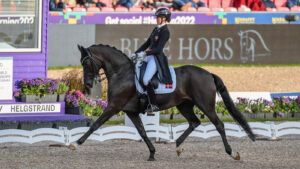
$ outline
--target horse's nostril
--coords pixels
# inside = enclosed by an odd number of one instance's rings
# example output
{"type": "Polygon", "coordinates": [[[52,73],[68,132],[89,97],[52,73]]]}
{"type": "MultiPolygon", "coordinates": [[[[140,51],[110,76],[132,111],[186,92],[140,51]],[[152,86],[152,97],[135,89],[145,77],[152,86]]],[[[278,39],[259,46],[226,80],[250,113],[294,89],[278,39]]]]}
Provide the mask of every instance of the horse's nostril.
{"type": "Polygon", "coordinates": [[[92,88],[92,84],[88,83],[86,85],[87,88],[92,88]]]}

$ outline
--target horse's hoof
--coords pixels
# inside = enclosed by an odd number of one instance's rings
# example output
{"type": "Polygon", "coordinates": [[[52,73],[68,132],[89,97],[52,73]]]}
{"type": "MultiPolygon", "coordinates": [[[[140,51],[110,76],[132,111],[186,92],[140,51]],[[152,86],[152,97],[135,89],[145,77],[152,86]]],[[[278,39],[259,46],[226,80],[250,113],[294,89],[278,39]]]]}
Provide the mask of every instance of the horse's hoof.
{"type": "Polygon", "coordinates": [[[176,151],[178,158],[184,150],[183,148],[179,147],[178,147],[176,151]]]}
{"type": "Polygon", "coordinates": [[[148,161],[155,161],[155,158],[153,157],[149,157],[148,161]]]}
{"type": "Polygon", "coordinates": [[[234,153],[230,156],[235,160],[239,161],[241,158],[238,151],[237,153],[236,151],[236,155],[234,155],[234,153]]]}
{"type": "Polygon", "coordinates": [[[78,145],[76,143],[74,144],[70,144],[68,147],[69,149],[74,151],[75,150],[76,150],[78,145]]]}

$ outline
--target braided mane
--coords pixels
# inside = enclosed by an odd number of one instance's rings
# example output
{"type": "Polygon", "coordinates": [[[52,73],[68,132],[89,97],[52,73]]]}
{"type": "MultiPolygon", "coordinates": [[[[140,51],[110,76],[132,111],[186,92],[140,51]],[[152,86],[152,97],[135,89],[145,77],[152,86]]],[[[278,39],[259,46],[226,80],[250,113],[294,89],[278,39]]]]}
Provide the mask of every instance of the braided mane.
{"type": "Polygon", "coordinates": [[[130,61],[131,64],[132,62],[126,54],[120,50],[113,46],[112,46],[105,44],[95,44],[89,47],[95,47],[93,46],[100,47],[106,47],[114,50],[121,54],[121,55],[130,61]]]}

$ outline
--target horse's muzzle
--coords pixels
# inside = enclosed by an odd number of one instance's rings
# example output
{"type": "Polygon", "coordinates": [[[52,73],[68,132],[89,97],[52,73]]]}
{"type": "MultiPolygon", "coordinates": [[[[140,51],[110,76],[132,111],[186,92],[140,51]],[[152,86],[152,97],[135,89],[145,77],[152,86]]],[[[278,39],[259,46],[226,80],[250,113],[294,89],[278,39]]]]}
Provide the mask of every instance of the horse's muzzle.
{"type": "Polygon", "coordinates": [[[86,83],[88,84],[85,84],[84,89],[84,93],[88,94],[89,96],[91,93],[91,88],[94,86],[90,83],[86,83]]]}

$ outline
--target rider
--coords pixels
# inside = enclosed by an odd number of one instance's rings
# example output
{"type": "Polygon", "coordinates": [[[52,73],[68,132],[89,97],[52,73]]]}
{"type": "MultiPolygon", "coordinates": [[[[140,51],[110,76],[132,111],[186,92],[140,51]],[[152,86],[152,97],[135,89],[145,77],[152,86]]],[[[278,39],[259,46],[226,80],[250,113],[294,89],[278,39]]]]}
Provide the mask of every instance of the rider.
{"type": "Polygon", "coordinates": [[[157,25],[153,30],[146,42],[134,53],[138,55],[146,56],[147,67],[143,78],[143,82],[146,87],[147,92],[149,100],[149,105],[145,112],[151,112],[159,110],[156,103],[156,99],[154,89],[151,83],[149,83],[153,76],[158,70],[159,78],[160,82],[166,84],[172,84],[172,80],[169,69],[168,64],[167,57],[164,55],[163,50],[166,43],[169,40],[170,34],[167,24],[171,19],[171,13],[168,8],[159,8],[155,13],[157,25]]]}

